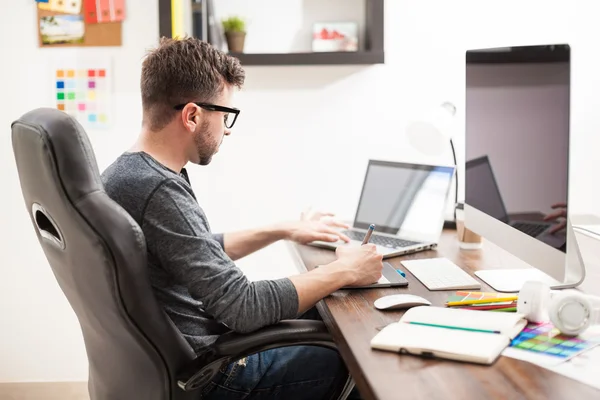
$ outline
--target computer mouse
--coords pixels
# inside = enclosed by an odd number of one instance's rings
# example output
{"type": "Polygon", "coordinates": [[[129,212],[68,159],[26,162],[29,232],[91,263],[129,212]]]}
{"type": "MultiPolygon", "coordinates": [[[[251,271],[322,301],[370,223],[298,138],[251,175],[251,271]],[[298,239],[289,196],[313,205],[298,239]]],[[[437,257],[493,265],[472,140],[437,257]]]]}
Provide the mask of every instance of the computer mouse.
{"type": "Polygon", "coordinates": [[[431,305],[431,302],[426,299],[419,296],[408,294],[394,294],[378,298],[374,303],[375,308],[382,310],[387,310],[409,308],[415,306],[427,305],[431,305]]]}

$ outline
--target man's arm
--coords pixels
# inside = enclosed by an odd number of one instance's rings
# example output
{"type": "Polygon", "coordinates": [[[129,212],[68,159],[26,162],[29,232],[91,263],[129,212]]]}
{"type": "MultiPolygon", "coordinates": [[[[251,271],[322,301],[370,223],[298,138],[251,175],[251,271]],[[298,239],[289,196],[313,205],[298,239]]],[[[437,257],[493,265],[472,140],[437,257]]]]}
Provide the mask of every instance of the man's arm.
{"type": "Polygon", "coordinates": [[[235,331],[245,333],[276,323],[283,319],[295,318],[322,298],[344,286],[367,281],[371,283],[380,278],[382,266],[381,256],[376,254],[374,245],[366,245],[359,248],[338,249],[338,260],[309,273],[287,278],[250,282],[226,253],[216,237],[209,231],[206,217],[189,192],[175,181],[169,180],[164,182],[149,201],[142,222],[142,226],[149,251],[159,259],[160,267],[168,271],[177,283],[186,287],[192,297],[201,302],[204,310],[218,321],[235,331]]]}
{"type": "Polygon", "coordinates": [[[273,225],[262,228],[251,229],[235,232],[228,232],[223,234],[224,249],[228,256],[233,260],[237,260],[257,251],[275,242],[286,238],[287,233],[284,226],[280,225],[273,225]]]}
{"type": "Polygon", "coordinates": [[[279,240],[290,240],[301,243],[306,243],[317,240],[331,242],[342,240],[348,242],[349,238],[334,228],[339,227],[348,227],[347,225],[333,220],[327,221],[320,221],[302,220],[300,221],[293,221],[267,226],[263,228],[245,230],[237,232],[227,233],[223,234],[224,249],[228,256],[233,260],[237,260],[261,249],[279,240]]]}
{"type": "Polygon", "coordinates": [[[294,318],[298,315],[298,302],[297,291],[289,279],[280,279],[251,282],[227,255],[218,240],[218,235],[211,234],[206,216],[189,191],[175,180],[166,180],[154,193],[146,206],[141,225],[146,239],[148,250],[159,259],[158,266],[168,272],[174,282],[187,288],[190,295],[202,303],[202,308],[217,321],[238,332],[249,332],[285,319],[294,318]]]}

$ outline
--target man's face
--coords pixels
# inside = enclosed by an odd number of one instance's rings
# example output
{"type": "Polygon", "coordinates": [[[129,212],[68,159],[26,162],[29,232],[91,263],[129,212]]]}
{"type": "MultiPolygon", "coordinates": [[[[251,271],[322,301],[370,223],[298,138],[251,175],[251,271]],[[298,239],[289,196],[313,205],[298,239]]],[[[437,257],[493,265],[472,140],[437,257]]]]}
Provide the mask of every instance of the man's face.
{"type": "MultiPolygon", "coordinates": [[[[190,161],[202,165],[207,165],[211,162],[213,155],[217,153],[225,135],[226,137],[232,132],[225,126],[224,118],[226,113],[218,111],[211,111],[200,108],[200,120],[194,133],[195,156],[198,157],[190,161]]],[[[219,106],[232,107],[232,98],[233,93],[232,89],[229,85],[225,85],[224,89],[219,96],[215,99],[214,104],[219,106]]]]}

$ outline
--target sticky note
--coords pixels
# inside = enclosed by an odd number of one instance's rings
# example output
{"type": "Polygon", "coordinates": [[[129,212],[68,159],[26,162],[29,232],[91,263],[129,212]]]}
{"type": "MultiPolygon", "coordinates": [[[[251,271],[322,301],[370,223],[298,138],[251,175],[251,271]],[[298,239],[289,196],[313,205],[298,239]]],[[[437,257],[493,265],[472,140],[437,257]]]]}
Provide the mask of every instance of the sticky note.
{"type": "Polygon", "coordinates": [[[125,0],[110,0],[111,6],[110,8],[111,12],[111,21],[114,22],[119,22],[124,20],[125,16],[125,0]]]}
{"type": "Polygon", "coordinates": [[[85,23],[90,24],[94,24],[98,22],[97,9],[96,0],[84,0],[83,6],[84,12],[84,19],[85,23]]]}
{"type": "Polygon", "coordinates": [[[111,22],[111,7],[110,0],[97,0],[97,8],[98,22],[100,23],[111,22]]]}

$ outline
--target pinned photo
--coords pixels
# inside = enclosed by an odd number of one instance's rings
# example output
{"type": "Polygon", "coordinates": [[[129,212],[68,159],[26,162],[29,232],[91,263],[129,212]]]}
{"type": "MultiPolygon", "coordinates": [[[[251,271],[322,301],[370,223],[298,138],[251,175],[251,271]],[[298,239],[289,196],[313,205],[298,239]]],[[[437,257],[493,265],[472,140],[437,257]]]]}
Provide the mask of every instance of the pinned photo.
{"type": "Polygon", "coordinates": [[[54,16],[45,16],[40,18],[40,32],[43,45],[81,44],[84,42],[84,37],[85,27],[82,15],[56,15],[54,16]]]}

